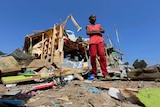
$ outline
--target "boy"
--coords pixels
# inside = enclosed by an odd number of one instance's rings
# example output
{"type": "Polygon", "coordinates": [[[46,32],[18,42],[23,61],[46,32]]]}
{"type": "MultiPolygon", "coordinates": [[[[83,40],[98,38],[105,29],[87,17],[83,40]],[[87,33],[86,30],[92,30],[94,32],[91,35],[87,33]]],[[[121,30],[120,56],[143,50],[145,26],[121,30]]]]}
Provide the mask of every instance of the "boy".
{"type": "Polygon", "coordinates": [[[98,76],[97,75],[96,57],[96,55],[99,55],[100,59],[100,61],[99,61],[103,76],[103,77],[107,79],[108,78],[109,78],[107,69],[106,68],[106,60],[104,48],[104,40],[102,36],[102,32],[103,33],[105,32],[103,28],[102,28],[100,24],[96,24],[95,21],[96,23],[96,15],[91,15],[89,18],[90,25],[87,25],[86,28],[86,34],[89,35],[89,51],[91,59],[91,64],[92,68],[91,72],[94,77],[98,76]]]}

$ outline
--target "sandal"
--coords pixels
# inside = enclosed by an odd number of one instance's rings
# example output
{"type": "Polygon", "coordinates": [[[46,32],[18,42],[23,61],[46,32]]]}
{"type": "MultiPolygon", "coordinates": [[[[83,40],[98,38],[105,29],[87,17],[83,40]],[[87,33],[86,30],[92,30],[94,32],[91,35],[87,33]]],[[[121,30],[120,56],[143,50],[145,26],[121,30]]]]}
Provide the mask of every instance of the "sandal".
{"type": "Polygon", "coordinates": [[[108,76],[102,77],[101,76],[100,80],[111,80],[112,78],[111,77],[107,75],[108,76]]]}

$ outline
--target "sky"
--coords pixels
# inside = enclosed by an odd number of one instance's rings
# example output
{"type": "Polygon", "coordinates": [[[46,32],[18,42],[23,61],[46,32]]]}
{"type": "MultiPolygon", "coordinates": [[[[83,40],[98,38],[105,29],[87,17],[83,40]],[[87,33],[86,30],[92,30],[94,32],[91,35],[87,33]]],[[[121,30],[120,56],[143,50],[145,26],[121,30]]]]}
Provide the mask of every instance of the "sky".
{"type": "Polygon", "coordinates": [[[82,30],[78,33],[76,28],[70,20],[67,21],[66,29],[74,31],[75,35],[84,38],[88,38],[85,27],[89,24],[88,18],[91,14],[95,14],[97,17],[96,23],[102,24],[102,28],[106,31],[103,35],[106,44],[110,44],[107,38],[107,34],[109,35],[115,48],[122,51],[124,55],[123,56],[123,62],[129,62],[130,65],[132,65],[136,59],[141,60],[145,60],[149,66],[150,65],[160,64],[160,19],[160,0],[0,0],[0,50],[5,53],[11,53],[18,48],[23,49],[25,37],[27,34],[31,34],[37,31],[46,30],[53,27],[55,24],[59,24],[65,20],[67,16],[71,13],[75,19],[82,28],[82,30]],[[117,37],[115,31],[115,26],[118,32],[118,39],[117,37]]]}

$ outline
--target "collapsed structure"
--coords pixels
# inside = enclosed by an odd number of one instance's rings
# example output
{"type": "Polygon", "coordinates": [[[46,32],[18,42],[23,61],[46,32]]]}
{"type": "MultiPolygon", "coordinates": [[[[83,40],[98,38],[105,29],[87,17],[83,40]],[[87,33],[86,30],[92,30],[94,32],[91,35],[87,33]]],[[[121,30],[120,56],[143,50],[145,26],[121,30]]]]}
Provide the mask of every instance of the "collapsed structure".
{"type": "MultiPolygon", "coordinates": [[[[32,34],[30,34],[26,35],[23,49],[23,53],[19,50],[14,51],[14,52],[10,55],[14,57],[5,57],[0,59],[0,74],[3,76],[2,74],[11,75],[13,71],[19,71],[24,68],[27,69],[32,70],[37,72],[35,73],[39,73],[39,78],[48,78],[51,76],[59,76],[63,73],[65,75],[78,73],[82,73],[87,74],[90,70],[89,44],[88,40],[90,39],[86,38],[76,37],[73,31],[69,30],[66,30],[66,25],[68,20],[71,19],[73,23],[76,27],[78,32],[82,29],[81,28],[76,21],[72,15],[73,14],[69,14],[66,19],[65,21],[58,25],[54,25],[54,27],[43,31],[32,34]],[[54,75],[47,74],[43,75],[40,74],[43,73],[43,74],[47,72],[54,74],[54,75]],[[25,63],[25,64],[18,60],[21,60],[26,61],[25,63]],[[16,61],[12,61],[15,57],[16,61]],[[31,58],[31,62],[27,60],[31,58]],[[15,62],[17,63],[12,63],[15,62]],[[27,65],[26,62],[28,63],[27,65]]],[[[139,69],[139,66],[138,68],[134,68],[134,66],[130,66],[122,61],[122,53],[118,51],[114,48],[110,39],[109,35],[107,35],[110,45],[106,44],[105,45],[105,49],[107,64],[107,68],[109,72],[113,74],[112,76],[116,76],[121,77],[117,79],[129,78],[134,79],[140,78],[138,79],[150,78],[152,79],[159,78],[159,67],[157,66],[152,67],[148,68],[144,68],[148,65],[146,65],[139,69]],[[154,77],[150,77],[147,71],[152,71],[156,74],[155,75],[154,77]],[[146,75],[148,76],[142,76],[143,72],[148,74],[146,75]]],[[[24,81],[33,80],[35,79],[33,75],[29,76],[25,74],[17,77],[2,77],[2,82],[5,83],[20,82],[24,81]]],[[[98,62],[99,58],[97,55],[97,67],[99,71],[101,71],[99,61],[98,62]]]]}
{"type": "MultiPolygon", "coordinates": [[[[77,32],[81,30],[81,28],[76,21],[72,15],[73,14],[69,14],[66,19],[65,21],[58,25],[54,25],[54,27],[47,30],[46,30],[32,34],[30,34],[26,35],[23,50],[17,49],[11,54],[10,55],[14,57],[4,57],[5,61],[1,57],[1,68],[0,70],[3,77],[1,79],[4,84],[9,83],[15,82],[15,83],[24,81],[33,80],[35,79],[35,76],[33,76],[33,72],[30,72],[30,70],[36,72],[35,75],[37,75],[38,73],[39,78],[48,78],[51,76],[59,76],[63,73],[64,75],[87,72],[87,73],[90,71],[89,66],[90,61],[89,56],[88,41],[89,39],[78,37],[75,36],[73,31],[69,30],[66,30],[66,25],[68,20],[71,19],[73,23],[77,28],[77,32]],[[21,71],[21,69],[24,74],[19,76],[19,75],[12,77],[12,73],[10,72],[17,72],[21,71]],[[13,59],[15,58],[18,63],[17,62],[13,64],[11,60],[9,59],[13,59]],[[48,71],[54,75],[47,74],[43,75],[40,75],[48,71]],[[15,66],[16,70],[10,68],[15,66]],[[10,76],[6,77],[8,74],[10,76]],[[30,74],[27,73],[32,73],[30,74]]],[[[112,54],[112,48],[108,48],[106,44],[105,50],[106,52],[106,57],[109,66],[110,65],[116,64],[114,63],[110,63],[111,58],[110,54],[112,54]]],[[[99,59],[97,55],[97,65],[99,69],[99,59]]],[[[118,66],[114,66],[112,67],[116,67],[118,66]]],[[[114,60],[113,57],[112,60],[114,60]]]]}
{"type": "MultiPolygon", "coordinates": [[[[66,18],[66,20],[64,22],[59,25],[54,25],[54,27],[50,29],[40,32],[39,32],[35,34],[30,34],[26,36],[24,46],[24,50],[26,53],[36,57],[40,59],[44,59],[51,63],[57,63],[61,64],[63,62],[64,54],[67,54],[63,52],[64,46],[64,42],[68,40],[67,39],[68,36],[65,30],[65,27],[67,22],[70,17],[72,21],[79,31],[81,28],[77,23],[71,14],[66,18]]],[[[69,48],[79,48],[76,46],[72,47],[69,48]]]]}
{"type": "MultiPolygon", "coordinates": [[[[63,63],[63,59],[68,56],[69,54],[72,59],[78,58],[78,61],[80,61],[83,59],[88,62],[89,58],[88,49],[88,43],[87,39],[85,42],[81,37],[74,37],[74,35],[72,31],[64,29],[69,18],[70,19],[71,19],[73,23],[77,28],[77,32],[81,30],[81,28],[76,21],[72,15],[71,13],[62,24],[57,25],[54,25],[54,27],[50,29],[46,30],[33,34],[26,35],[25,39],[24,48],[23,50],[28,54],[34,56],[39,59],[44,59],[51,63],[61,64],[63,63]]],[[[119,60],[115,54],[113,57],[112,52],[115,52],[113,47],[107,47],[107,44],[105,48],[106,52],[106,58],[108,63],[107,63],[108,65],[112,64],[115,67],[119,66],[118,65],[118,60],[119,60]],[[115,62],[116,60],[116,64],[115,62]]],[[[98,61],[98,56],[97,59],[98,61]]]]}
{"type": "MultiPolygon", "coordinates": [[[[61,88],[58,85],[64,86],[67,82],[75,78],[79,79],[79,80],[83,81],[85,76],[90,70],[89,65],[89,60],[88,43],[88,39],[84,39],[80,37],[75,37],[74,32],[70,30],[66,30],[65,27],[68,20],[70,18],[80,32],[81,28],[75,20],[71,14],[70,14],[63,23],[54,26],[53,28],[32,34],[26,35],[24,45],[23,51],[16,49],[13,53],[8,56],[5,56],[4,53],[0,52],[0,76],[2,83],[6,85],[9,89],[8,92],[2,94],[8,96],[8,99],[5,98],[6,96],[1,96],[1,99],[0,105],[7,104],[13,103],[14,102],[18,102],[17,106],[18,105],[22,105],[23,100],[27,100],[24,102],[27,102],[29,98],[35,96],[35,91],[37,90],[44,89],[53,88],[54,85],[59,87],[56,88],[61,88]],[[32,85],[28,85],[28,91],[26,87],[21,89],[17,91],[13,88],[9,88],[17,85],[15,83],[22,82],[31,81],[32,79],[36,83],[40,83],[44,82],[44,84],[37,85],[32,87],[29,87],[32,85]],[[27,62],[26,66],[23,67],[23,61],[27,62]],[[15,71],[21,73],[16,75],[14,73],[15,71]],[[11,100],[11,96],[13,96],[13,100],[11,100]],[[81,75],[77,74],[81,72],[81,75]],[[10,91],[13,89],[15,91],[10,91]],[[28,60],[31,59],[31,62],[28,60]]],[[[142,60],[139,62],[137,59],[134,63],[132,69],[126,64],[122,62],[122,53],[118,51],[114,48],[108,34],[107,37],[110,45],[105,44],[105,49],[107,64],[107,68],[109,72],[114,70],[115,75],[113,76],[121,77],[117,80],[125,78],[126,77],[132,79],[155,79],[159,80],[160,76],[160,65],[156,65],[148,68],[146,62],[142,60]],[[120,56],[119,58],[118,53],[120,56]]],[[[90,98],[87,95],[88,92],[96,93],[96,97],[99,92],[99,89],[107,89],[110,96],[119,100],[120,101],[126,101],[130,103],[134,103],[135,104],[134,100],[137,101],[137,96],[140,98],[142,94],[141,93],[135,96],[135,92],[140,91],[137,89],[128,88],[119,90],[112,87],[119,84],[119,82],[114,82],[118,84],[112,84],[114,83],[107,82],[107,87],[105,84],[97,82],[93,82],[93,88],[88,85],[88,80],[85,88],[84,87],[85,85],[78,84],[68,85],[76,88],[76,94],[71,88],[71,94],[72,92],[74,97],[67,98],[71,95],[64,89],[68,95],[59,99],[67,99],[61,102],[66,101],[73,101],[77,100],[77,97],[82,97],[86,100],[84,97],[90,98]],[[83,89],[81,88],[83,85],[83,89]]],[[[49,94],[46,98],[46,90],[44,95],[40,94],[39,97],[44,97],[48,101],[50,97],[52,101],[56,101],[57,97],[52,98],[49,94]]],[[[100,71],[99,62],[99,58],[97,55],[97,66],[100,71]]],[[[54,90],[48,90],[53,94],[54,90]]],[[[159,90],[156,89],[156,94],[159,90]]],[[[58,90],[54,92],[57,94],[58,90]]],[[[157,99],[157,94],[152,96],[156,96],[157,99]]],[[[113,80],[117,78],[112,78],[113,80]]],[[[37,101],[36,99],[32,101],[37,101]]],[[[62,90],[58,91],[62,92],[62,90]]]]}

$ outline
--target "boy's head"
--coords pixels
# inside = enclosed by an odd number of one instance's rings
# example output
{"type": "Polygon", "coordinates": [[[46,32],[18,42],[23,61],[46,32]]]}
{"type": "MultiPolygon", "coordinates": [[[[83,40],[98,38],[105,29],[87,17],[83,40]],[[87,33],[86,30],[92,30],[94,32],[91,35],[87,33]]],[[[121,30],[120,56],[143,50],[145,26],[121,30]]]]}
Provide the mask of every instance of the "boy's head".
{"type": "Polygon", "coordinates": [[[92,25],[93,24],[95,23],[96,19],[96,15],[92,14],[91,16],[90,14],[89,21],[92,25]]]}

